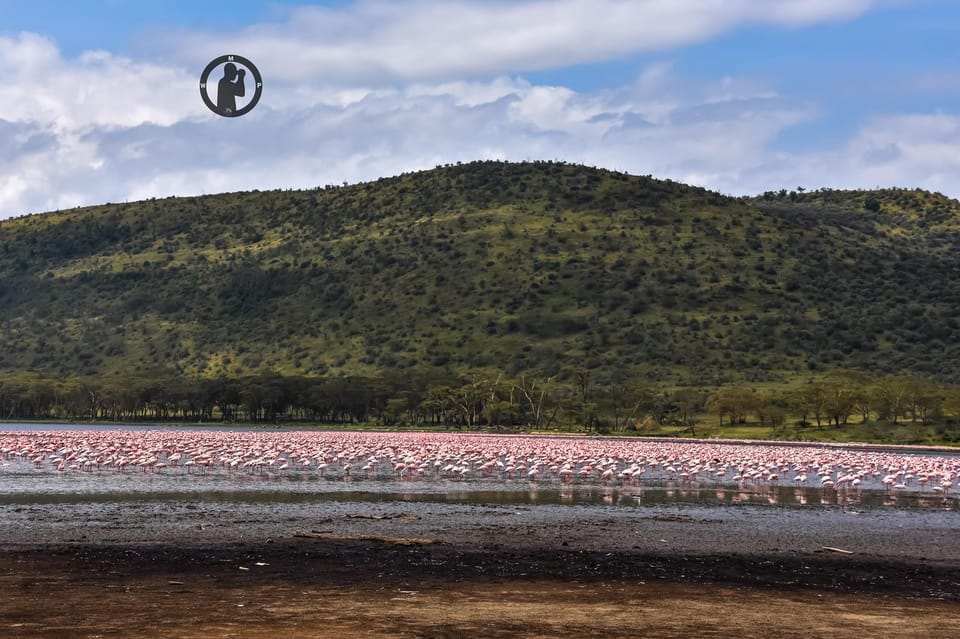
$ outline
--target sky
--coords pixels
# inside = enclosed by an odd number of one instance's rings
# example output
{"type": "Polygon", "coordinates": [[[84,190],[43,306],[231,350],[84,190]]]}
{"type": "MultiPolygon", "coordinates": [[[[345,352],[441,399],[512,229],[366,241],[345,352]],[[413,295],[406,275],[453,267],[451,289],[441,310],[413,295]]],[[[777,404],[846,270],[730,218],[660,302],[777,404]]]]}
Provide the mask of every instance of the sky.
{"type": "MultiPolygon", "coordinates": [[[[0,218],[102,203],[233,191],[302,188],[364,181],[444,164],[484,159],[565,161],[681,181],[738,196],[785,189],[920,187],[960,197],[960,2],[945,0],[347,0],[320,2],[127,0],[0,0],[0,218]],[[227,54],[241,55],[257,67],[264,83],[260,103],[241,117],[221,117],[207,108],[200,96],[200,75],[211,60],[227,54]]],[[[250,76],[238,109],[253,93],[250,76]]],[[[222,64],[211,75],[213,86],[223,75],[222,64]]]]}

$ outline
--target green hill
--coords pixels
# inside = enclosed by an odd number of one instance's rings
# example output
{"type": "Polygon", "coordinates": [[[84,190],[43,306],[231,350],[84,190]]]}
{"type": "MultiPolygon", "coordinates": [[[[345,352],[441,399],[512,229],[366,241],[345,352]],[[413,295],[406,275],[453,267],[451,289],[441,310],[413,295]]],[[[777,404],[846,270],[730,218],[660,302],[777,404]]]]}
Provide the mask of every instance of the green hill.
{"type": "Polygon", "coordinates": [[[387,178],[364,184],[303,191],[247,192],[105,205],[6,220],[0,223],[0,370],[59,376],[149,375],[161,371],[195,377],[235,377],[270,371],[299,376],[377,375],[446,376],[482,373],[564,375],[573,370],[596,371],[596,379],[640,379],[668,385],[710,386],[733,382],[787,382],[835,368],[859,369],[873,373],[913,373],[947,382],[960,382],[960,202],[921,191],[770,193],[751,199],[728,197],[682,184],[567,164],[479,162],[387,178]]]}

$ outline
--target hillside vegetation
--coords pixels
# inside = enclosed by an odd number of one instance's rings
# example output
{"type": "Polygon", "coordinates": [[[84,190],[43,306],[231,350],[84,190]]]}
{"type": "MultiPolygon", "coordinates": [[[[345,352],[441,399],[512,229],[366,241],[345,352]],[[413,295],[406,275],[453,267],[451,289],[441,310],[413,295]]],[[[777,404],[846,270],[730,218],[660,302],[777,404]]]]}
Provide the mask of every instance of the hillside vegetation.
{"type": "Polygon", "coordinates": [[[6,220],[0,223],[0,370],[58,379],[175,376],[233,379],[269,373],[306,378],[393,377],[428,380],[465,380],[477,375],[568,380],[589,375],[595,383],[632,383],[703,388],[739,383],[792,385],[835,368],[878,374],[911,374],[944,383],[960,382],[960,203],[938,194],[912,190],[771,192],[754,199],[734,198],[673,182],[560,163],[477,162],[347,186],[301,191],[247,192],[105,205],[6,220]]]}

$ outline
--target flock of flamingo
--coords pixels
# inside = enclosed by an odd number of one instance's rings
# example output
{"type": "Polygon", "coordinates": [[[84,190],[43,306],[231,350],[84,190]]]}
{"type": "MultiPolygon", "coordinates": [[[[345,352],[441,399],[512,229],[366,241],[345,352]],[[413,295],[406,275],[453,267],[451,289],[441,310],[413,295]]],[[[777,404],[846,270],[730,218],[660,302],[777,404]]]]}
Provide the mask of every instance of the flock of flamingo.
{"type": "Polygon", "coordinates": [[[706,482],[733,484],[790,485],[841,490],[876,489],[929,491],[946,494],[956,487],[960,470],[960,457],[843,448],[696,442],[672,442],[613,439],[419,433],[118,430],[62,431],[16,431],[0,434],[0,472],[31,467],[41,472],[78,473],[176,473],[185,474],[227,473],[294,474],[321,477],[417,478],[454,479],[482,478],[536,482],[624,484],[637,485],[645,481],[706,482]]]}

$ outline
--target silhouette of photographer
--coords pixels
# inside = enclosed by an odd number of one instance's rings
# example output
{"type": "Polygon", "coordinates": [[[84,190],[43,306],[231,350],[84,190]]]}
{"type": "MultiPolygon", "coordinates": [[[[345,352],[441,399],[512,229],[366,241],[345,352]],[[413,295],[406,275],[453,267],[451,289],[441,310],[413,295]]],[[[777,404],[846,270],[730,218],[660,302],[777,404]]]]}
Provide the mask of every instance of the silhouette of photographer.
{"type": "Polygon", "coordinates": [[[224,77],[219,80],[217,96],[217,107],[220,112],[225,115],[232,115],[236,110],[236,98],[245,96],[245,84],[244,80],[246,71],[242,68],[238,70],[235,64],[228,62],[224,67],[224,77]]]}

